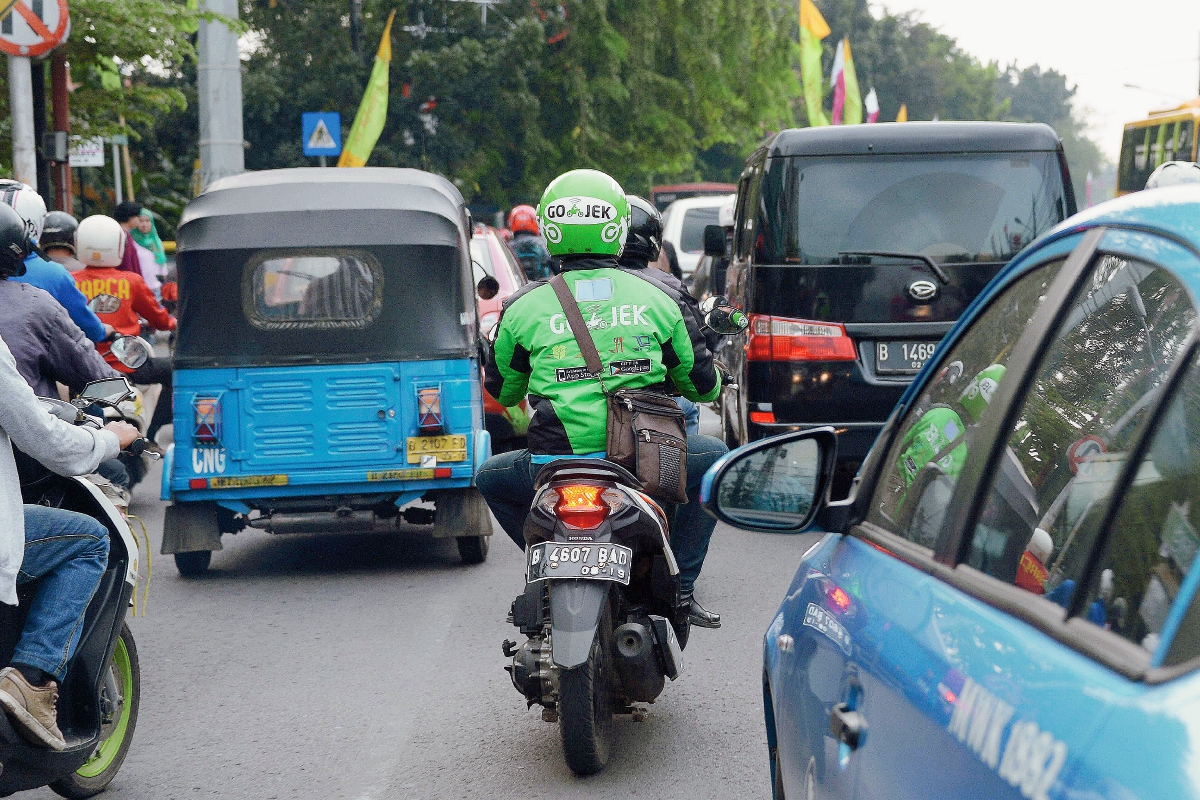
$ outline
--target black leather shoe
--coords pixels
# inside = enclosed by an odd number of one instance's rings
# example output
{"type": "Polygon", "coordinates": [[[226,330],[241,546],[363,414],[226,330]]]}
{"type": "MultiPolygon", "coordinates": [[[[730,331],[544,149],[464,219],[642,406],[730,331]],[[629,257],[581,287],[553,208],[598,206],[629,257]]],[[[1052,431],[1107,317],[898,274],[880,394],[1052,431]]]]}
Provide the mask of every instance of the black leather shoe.
{"type": "Polygon", "coordinates": [[[705,610],[692,595],[681,597],[681,605],[688,607],[688,617],[691,624],[701,627],[712,629],[716,629],[721,627],[721,618],[719,614],[713,613],[705,610]]]}

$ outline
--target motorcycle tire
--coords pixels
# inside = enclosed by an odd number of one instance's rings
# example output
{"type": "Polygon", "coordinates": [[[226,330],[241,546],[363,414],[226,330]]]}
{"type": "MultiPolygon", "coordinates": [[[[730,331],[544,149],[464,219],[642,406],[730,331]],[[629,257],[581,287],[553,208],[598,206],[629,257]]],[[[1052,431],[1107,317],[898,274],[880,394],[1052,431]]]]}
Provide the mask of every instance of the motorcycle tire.
{"type": "Polygon", "coordinates": [[[486,559],[489,551],[490,535],[480,537],[457,537],[456,541],[461,559],[464,564],[482,564],[486,559]]]}
{"type": "MultiPolygon", "coordinates": [[[[64,798],[88,798],[105,791],[120,769],[128,753],[135,731],[140,703],[140,669],[137,650],[133,636],[127,625],[123,624],[112,658],[109,663],[105,694],[114,686],[122,698],[109,713],[102,729],[101,739],[91,758],[75,772],[50,784],[50,788],[64,798]]],[[[102,695],[102,706],[105,701],[113,704],[113,698],[102,695]]]]}
{"type": "Polygon", "coordinates": [[[211,562],[211,551],[201,550],[202,551],[179,552],[174,554],[175,563],[180,574],[185,577],[198,577],[206,572],[211,562]]]}
{"type": "Polygon", "coordinates": [[[559,720],[566,764],[576,774],[582,776],[594,774],[602,770],[608,762],[614,733],[613,718],[614,686],[615,674],[612,662],[612,627],[610,611],[606,603],[587,662],[578,667],[562,671],[559,677],[559,720]]]}

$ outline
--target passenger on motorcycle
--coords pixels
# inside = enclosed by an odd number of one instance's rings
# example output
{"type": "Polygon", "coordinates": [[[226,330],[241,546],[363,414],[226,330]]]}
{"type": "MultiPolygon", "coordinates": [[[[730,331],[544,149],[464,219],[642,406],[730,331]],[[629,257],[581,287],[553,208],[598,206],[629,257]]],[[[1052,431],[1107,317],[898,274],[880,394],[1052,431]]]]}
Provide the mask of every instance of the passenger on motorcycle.
{"type": "MultiPolygon", "coordinates": [[[[721,381],[698,323],[682,294],[638,271],[619,270],[618,261],[630,222],[629,204],[620,186],[609,175],[591,170],[575,170],[552,181],[539,204],[538,219],[552,255],[557,258],[579,304],[605,368],[608,389],[673,386],[693,401],[709,402],[719,394],[721,381]]],[[[486,366],[486,389],[503,405],[514,405],[528,394],[533,409],[528,435],[529,449],[506,452],[485,461],[477,476],[477,485],[504,530],[523,549],[523,525],[534,499],[534,479],[543,465],[558,458],[603,457],[606,440],[607,405],[600,384],[588,372],[553,288],[545,280],[526,285],[506,301],[486,366]]],[[[677,514],[670,541],[680,570],[681,597],[690,609],[692,624],[719,628],[720,616],[703,610],[692,594],[706,554],[714,525],[700,510],[697,491],[705,470],[727,450],[723,443],[710,437],[688,436],[687,474],[689,503],[677,514]]]]}
{"type": "MultiPolygon", "coordinates": [[[[56,705],[58,689],[82,633],[84,615],[105,568],[108,554],[108,531],[99,521],[83,514],[39,505],[24,505],[12,445],[55,472],[71,475],[88,473],[138,438],[137,428],[122,422],[109,423],[102,431],[73,426],[54,417],[43,408],[20,373],[6,344],[0,337],[0,603],[18,605],[17,586],[39,580],[40,584],[29,605],[24,627],[8,667],[0,671],[0,704],[18,730],[32,742],[54,750],[64,750],[65,742],[57,724],[56,705]]],[[[5,214],[0,217],[0,267],[11,274],[19,270],[31,245],[24,224],[5,214]]]]}
{"type": "Polygon", "coordinates": [[[42,234],[38,241],[39,247],[48,259],[63,266],[72,273],[82,270],[85,266],[76,258],[75,235],[79,222],[70,214],[60,211],[47,213],[43,225],[42,234]]]}
{"type": "MultiPolygon", "coordinates": [[[[35,247],[25,258],[25,273],[13,280],[36,286],[50,293],[68,312],[71,318],[92,342],[100,342],[112,334],[112,329],[104,324],[88,306],[87,300],[79,290],[67,269],[61,265],[44,259],[35,247]]],[[[41,237],[46,210],[45,203],[33,188],[17,181],[0,181],[0,194],[5,204],[11,206],[24,221],[31,240],[36,241],[41,237]]]]}
{"type": "MultiPolygon", "coordinates": [[[[116,269],[123,259],[128,236],[116,221],[108,217],[97,215],[81,220],[76,235],[76,251],[85,268],[73,275],[76,283],[103,320],[124,335],[135,336],[140,333],[140,319],[145,319],[155,330],[175,330],[176,322],[158,302],[140,275],[116,269]]],[[[152,358],[134,371],[119,362],[110,352],[107,343],[102,343],[98,349],[118,372],[127,373],[132,381],[139,384],[161,384],[161,392],[145,437],[152,442],[159,429],[171,420],[172,366],[170,358],[152,358]]]]}
{"type": "Polygon", "coordinates": [[[535,209],[528,205],[518,205],[512,209],[508,218],[508,227],[512,232],[512,238],[507,244],[523,268],[529,280],[539,280],[549,278],[552,274],[551,257],[544,240],[540,235],[535,209]]]}

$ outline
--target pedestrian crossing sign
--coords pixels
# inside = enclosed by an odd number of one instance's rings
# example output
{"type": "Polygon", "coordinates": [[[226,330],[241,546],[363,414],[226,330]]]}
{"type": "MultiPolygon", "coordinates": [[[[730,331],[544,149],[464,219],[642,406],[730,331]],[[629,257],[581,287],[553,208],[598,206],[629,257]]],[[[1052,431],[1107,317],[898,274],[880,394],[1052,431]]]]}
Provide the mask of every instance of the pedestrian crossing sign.
{"type": "Polygon", "coordinates": [[[340,156],[342,148],[341,115],[336,112],[303,112],[302,117],[302,148],[305,156],[340,156]]]}

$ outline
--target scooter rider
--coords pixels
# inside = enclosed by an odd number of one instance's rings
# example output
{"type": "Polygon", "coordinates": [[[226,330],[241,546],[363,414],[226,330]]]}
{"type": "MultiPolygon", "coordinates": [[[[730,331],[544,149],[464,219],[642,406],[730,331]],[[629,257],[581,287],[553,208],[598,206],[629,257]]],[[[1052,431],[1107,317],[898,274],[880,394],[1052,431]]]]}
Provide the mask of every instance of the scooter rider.
{"type": "Polygon", "coordinates": [[[508,227],[514,236],[507,244],[531,281],[549,278],[553,274],[551,257],[544,240],[541,236],[535,209],[528,205],[518,205],[513,208],[508,217],[508,227]]]}
{"type": "Polygon", "coordinates": [[[72,273],[82,270],[85,266],[76,258],[75,235],[79,222],[71,215],[62,211],[53,211],[46,215],[43,225],[42,234],[38,241],[39,247],[48,259],[63,266],[72,273]]]}
{"type": "MultiPolygon", "coordinates": [[[[73,426],[47,413],[19,372],[7,345],[0,338],[0,603],[18,605],[17,585],[41,581],[27,612],[25,625],[9,666],[0,671],[0,703],[17,729],[31,741],[54,750],[64,750],[65,741],[57,725],[56,706],[58,688],[81,635],[85,612],[107,564],[108,531],[100,522],[88,516],[57,508],[24,505],[11,444],[52,470],[66,475],[93,472],[101,461],[112,458],[139,437],[136,428],[124,422],[109,423],[102,431],[73,426]]],[[[31,244],[22,224],[18,229],[10,218],[0,218],[0,264],[10,273],[19,269],[31,244]]]]}
{"type": "MultiPolygon", "coordinates": [[[[617,260],[623,248],[630,220],[629,204],[620,186],[609,175],[593,170],[574,170],[550,183],[538,207],[538,219],[552,255],[559,260],[608,372],[608,389],[664,386],[668,380],[688,399],[705,403],[716,397],[722,384],[701,330],[682,296],[636,271],[619,270],[617,260]]],[[[528,394],[533,410],[528,435],[529,449],[502,453],[482,464],[476,483],[502,527],[519,546],[524,546],[522,527],[534,499],[534,479],[543,464],[558,458],[603,456],[606,438],[606,402],[599,383],[589,375],[553,288],[544,280],[525,286],[506,301],[486,366],[486,389],[503,405],[514,405],[528,394]]],[[[681,594],[693,624],[713,628],[720,626],[720,616],[704,610],[693,598],[694,583],[702,567],[713,528],[700,513],[679,515],[670,542],[680,569],[681,594]]],[[[699,510],[697,495],[705,470],[727,450],[723,443],[710,437],[688,436],[688,510],[699,510]]]]}

